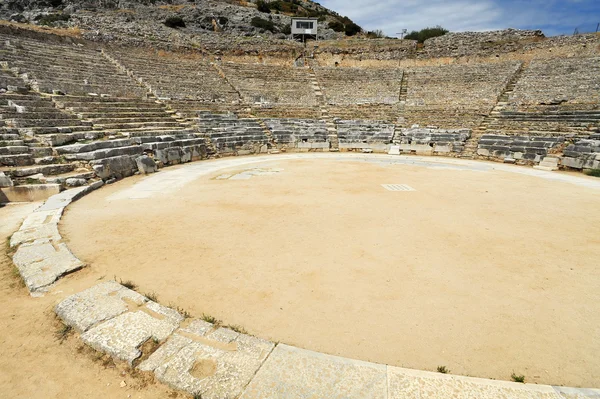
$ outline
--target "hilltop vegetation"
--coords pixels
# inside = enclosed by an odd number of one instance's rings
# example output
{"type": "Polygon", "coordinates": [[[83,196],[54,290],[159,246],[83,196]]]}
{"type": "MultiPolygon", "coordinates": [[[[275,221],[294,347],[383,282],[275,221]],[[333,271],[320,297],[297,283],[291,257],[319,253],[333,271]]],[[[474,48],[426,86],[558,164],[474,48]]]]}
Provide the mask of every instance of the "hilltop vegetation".
{"type": "MultiPolygon", "coordinates": [[[[290,33],[291,17],[308,17],[318,19],[321,38],[330,39],[345,35],[352,36],[363,30],[350,19],[309,0],[279,0],[273,1],[253,0],[105,0],[6,0],[0,3],[0,19],[62,27],[72,26],[78,23],[77,15],[93,13],[103,16],[116,12],[128,14],[123,22],[128,23],[160,22],[164,25],[176,29],[184,28],[192,32],[204,31],[227,32],[244,36],[259,34],[285,35],[290,33]]],[[[116,25],[121,23],[120,19],[114,17],[116,25]]]]}

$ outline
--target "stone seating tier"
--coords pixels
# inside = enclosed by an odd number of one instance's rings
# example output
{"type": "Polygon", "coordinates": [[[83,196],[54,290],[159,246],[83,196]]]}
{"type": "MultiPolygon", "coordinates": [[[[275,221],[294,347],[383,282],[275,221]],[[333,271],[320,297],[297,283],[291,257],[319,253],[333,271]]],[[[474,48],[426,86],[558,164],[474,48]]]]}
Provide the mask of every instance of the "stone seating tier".
{"type": "Polygon", "coordinates": [[[44,42],[30,38],[0,34],[0,59],[3,63],[21,76],[37,90],[50,93],[55,90],[73,94],[86,94],[91,92],[96,93],[138,97],[144,94],[146,90],[121,72],[102,55],[97,49],[75,44],[44,42]]]}
{"type": "Polygon", "coordinates": [[[406,128],[398,129],[394,138],[394,143],[399,144],[401,153],[436,154],[448,154],[452,153],[459,154],[463,151],[467,140],[471,137],[471,129],[435,129],[416,127],[406,128]]]}
{"type": "Polygon", "coordinates": [[[508,158],[513,159],[521,163],[538,163],[547,155],[551,153],[553,149],[558,150],[565,142],[565,137],[554,137],[518,136],[483,134],[478,143],[477,155],[489,158],[504,159],[508,158]]]}
{"type": "Polygon", "coordinates": [[[219,73],[217,69],[206,60],[200,59],[189,60],[174,53],[146,51],[138,49],[117,49],[111,48],[104,53],[113,58],[139,79],[159,98],[182,99],[213,101],[228,103],[240,99],[235,91],[219,73]]]}
{"type": "Polygon", "coordinates": [[[402,112],[398,105],[384,104],[354,104],[356,105],[334,106],[328,106],[328,115],[333,118],[337,118],[347,120],[357,119],[358,120],[379,120],[391,123],[397,123],[401,122],[402,112]]]}
{"type": "Polygon", "coordinates": [[[406,71],[407,90],[404,114],[409,124],[431,125],[446,128],[476,128],[496,105],[499,98],[521,65],[521,62],[503,62],[501,63],[471,64],[449,65],[411,68],[406,71]]]}
{"type": "Polygon", "coordinates": [[[200,133],[206,134],[210,139],[215,148],[219,153],[232,154],[246,154],[262,152],[266,151],[268,138],[259,122],[256,118],[240,118],[233,113],[217,114],[206,111],[200,111],[198,119],[198,126],[200,133]]]}
{"type": "Polygon", "coordinates": [[[580,106],[586,104],[598,107],[600,103],[600,82],[598,78],[600,74],[600,57],[592,57],[578,58],[558,58],[539,60],[533,60],[525,70],[508,99],[507,109],[515,111],[529,111],[532,106],[547,105],[556,105],[560,108],[572,105],[580,106]]]}
{"type": "Polygon", "coordinates": [[[563,152],[562,165],[568,167],[578,169],[600,169],[600,134],[595,134],[586,139],[577,140],[575,143],[567,145],[563,152]]]}
{"type": "Polygon", "coordinates": [[[306,106],[317,106],[318,102],[311,84],[311,79],[308,69],[288,67],[273,65],[251,64],[236,64],[228,62],[220,66],[228,80],[241,94],[244,102],[248,104],[260,103],[301,105],[306,106]]]}
{"type": "Polygon", "coordinates": [[[279,118],[275,119],[265,119],[264,122],[270,131],[277,149],[295,149],[300,150],[325,149],[329,148],[327,127],[325,121],[312,119],[286,118],[279,118]]]}
{"type": "Polygon", "coordinates": [[[346,120],[336,119],[335,122],[336,123],[338,139],[340,143],[365,143],[369,144],[373,143],[386,144],[392,143],[395,131],[395,125],[384,122],[386,121],[366,120],[346,120]]]}
{"type": "Polygon", "coordinates": [[[351,105],[359,103],[375,103],[394,104],[399,102],[400,89],[403,72],[400,68],[316,68],[315,73],[318,79],[327,103],[333,105],[351,105]]]}

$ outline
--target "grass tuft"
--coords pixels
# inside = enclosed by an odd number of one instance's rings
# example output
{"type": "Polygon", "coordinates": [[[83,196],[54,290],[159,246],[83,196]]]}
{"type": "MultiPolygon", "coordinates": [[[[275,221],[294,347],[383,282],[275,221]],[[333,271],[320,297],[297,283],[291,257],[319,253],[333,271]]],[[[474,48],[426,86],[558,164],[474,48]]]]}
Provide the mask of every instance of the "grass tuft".
{"type": "Polygon", "coordinates": [[[56,330],[55,336],[56,338],[59,342],[61,344],[73,333],[73,329],[72,326],[61,323],[61,325],[57,331],[56,330]]]}
{"type": "Polygon", "coordinates": [[[125,287],[129,289],[134,290],[138,287],[137,286],[135,283],[130,280],[123,281],[121,280],[118,282],[125,287]]]}
{"type": "Polygon", "coordinates": [[[168,307],[175,310],[179,313],[185,318],[183,319],[187,319],[192,317],[191,313],[184,309],[174,304],[170,303],[169,303],[168,307]]]}
{"type": "Polygon", "coordinates": [[[228,328],[238,333],[243,334],[248,334],[247,330],[243,327],[239,325],[227,325],[226,328],[228,328]]]}
{"type": "Polygon", "coordinates": [[[219,320],[213,316],[203,313],[201,317],[202,320],[209,323],[214,324],[215,326],[219,326],[223,323],[221,322],[223,321],[219,320]]]}
{"type": "Polygon", "coordinates": [[[513,372],[511,375],[511,377],[512,381],[520,383],[525,383],[525,376],[523,375],[518,375],[513,372]]]}
{"type": "Polygon", "coordinates": [[[449,373],[451,371],[445,366],[437,366],[437,372],[445,374],[449,373]]]}
{"type": "Polygon", "coordinates": [[[149,299],[149,300],[154,302],[158,302],[158,297],[156,293],[154,292],[150,292],[148,293],[144,293],[143,296],[144,296],[149,299]]]}
{"type": "Polygon", "coordinates": [[[586,170],[584,173],[589,176],[598,177],[600,177],[600,169],[589,169],[591,170],[586,170]]]}

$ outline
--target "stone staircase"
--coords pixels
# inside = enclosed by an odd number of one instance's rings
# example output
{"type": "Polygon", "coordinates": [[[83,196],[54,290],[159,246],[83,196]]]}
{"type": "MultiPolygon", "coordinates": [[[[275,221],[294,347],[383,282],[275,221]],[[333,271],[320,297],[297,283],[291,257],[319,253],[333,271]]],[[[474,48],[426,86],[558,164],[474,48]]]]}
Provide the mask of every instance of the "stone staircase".
{"type": "Polygon", "coordinates": [[[309,68],[309,74],[311,81],[311,86],[314,92],[320,111],[320,119],[324,121],[325,123],[328,134],[328,139],[330,146],[329,150],[334,152],[339,151],[339,142],[337,129],[337,125],[329,113],[328,106],[324,95],[319,83],[319,81],[312,63],[309,68]]]}
{"type": "Polygon", "coordinates": [[[471,137],[466,143],[464,150],[461,155],[461,158],[472,158],[477,156],[477,151],[479,140],[487,131],[491,124],[493,124],[498,115],[500,115],[508,103],[509,97],[513,93],[515,86],[522,76],[527,66],[527,62],[522,62],[519,66],[515,73],[511,76],[502,92],[498,97],[497,101],[494,107],[477,128],[474,129],[471,137]]]}

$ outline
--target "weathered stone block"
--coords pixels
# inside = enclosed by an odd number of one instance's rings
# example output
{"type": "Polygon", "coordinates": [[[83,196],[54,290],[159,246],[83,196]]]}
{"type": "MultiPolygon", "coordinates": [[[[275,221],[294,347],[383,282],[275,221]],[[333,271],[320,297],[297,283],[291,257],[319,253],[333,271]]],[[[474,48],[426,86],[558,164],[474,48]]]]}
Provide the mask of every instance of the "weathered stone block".
{"type": "Polygon", "coordinates": [[[13,262],[17,267],[27,286],[32,293],[43,289],[54,282],[63,275],[79,269],[85,264],[75,257],[64,243],[54,243],[47,239],[23,244],[18,248],[13,258],[13,262]]]}
{"type": "Polygon", "coordinates": [[[113,281],[108,281],[97,285],[79,293],[71,296],[59,303],[55,308],[55,312],[66,324],[71,326],[80,332],[84,332],[101,322],[108,320],[128,311],[129,306],[137,307],[142,305],[149,300],[138,293],[123,286],[113,281]]]}
{"type": "Polygon", "coordinates": [[[243,399],[284,398],[312,398],[347,399],[360,398],[387,399],[386,365],[382,365],[332,356],[279,344],[274,350],[258,372],[241,397],[243,399]]]}
{"type": "Polygon", "coordinates": [[[156,164],[153,159],[146,155],[136,158],[136,162],[138,170],[141,174],[147,174],[154,173],[158,171],[158,168],[156,164]]]}

